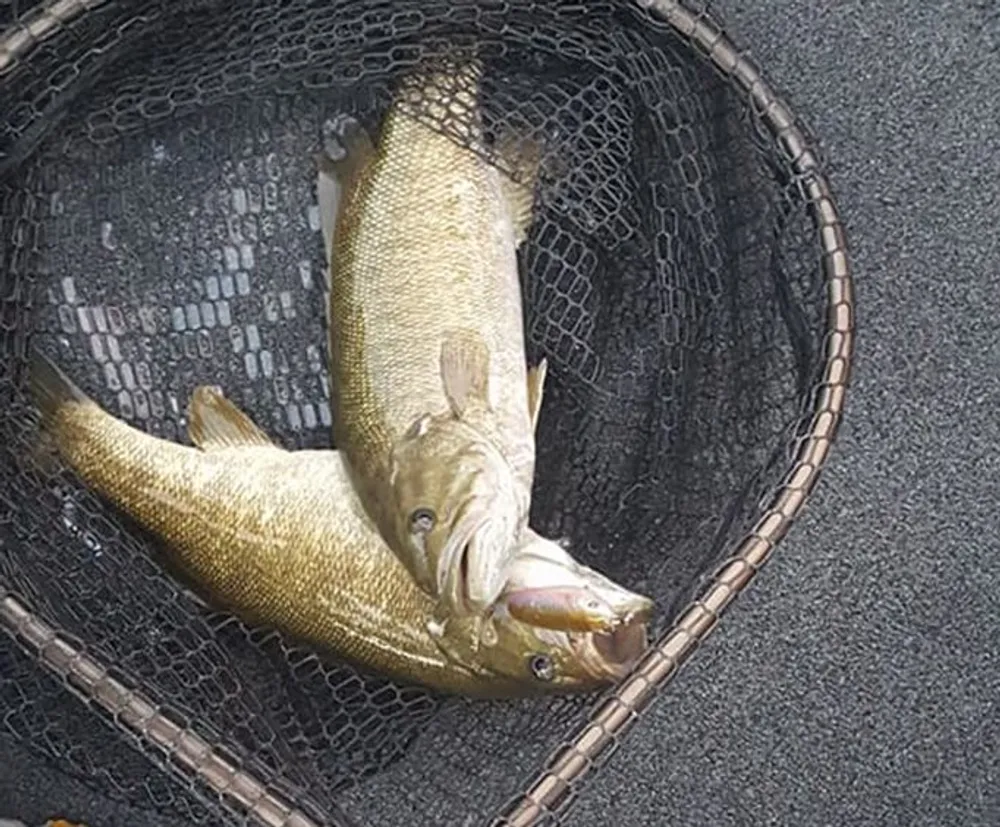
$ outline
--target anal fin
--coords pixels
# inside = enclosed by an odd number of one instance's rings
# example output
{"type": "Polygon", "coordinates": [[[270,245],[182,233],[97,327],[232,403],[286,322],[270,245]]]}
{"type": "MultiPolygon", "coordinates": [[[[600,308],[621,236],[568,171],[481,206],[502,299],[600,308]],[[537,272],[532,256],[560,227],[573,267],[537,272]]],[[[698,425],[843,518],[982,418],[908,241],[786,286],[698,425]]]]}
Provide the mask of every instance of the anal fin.
{"type": "Polygon", "coordinates": [[[276,447],[271,439],[243,412],[224,396],[220,388],[209,386],[199,386],[194,390],[188,407],[189,437],[196,446],[205,451],[255,446],[264,447],[276,447]]]}

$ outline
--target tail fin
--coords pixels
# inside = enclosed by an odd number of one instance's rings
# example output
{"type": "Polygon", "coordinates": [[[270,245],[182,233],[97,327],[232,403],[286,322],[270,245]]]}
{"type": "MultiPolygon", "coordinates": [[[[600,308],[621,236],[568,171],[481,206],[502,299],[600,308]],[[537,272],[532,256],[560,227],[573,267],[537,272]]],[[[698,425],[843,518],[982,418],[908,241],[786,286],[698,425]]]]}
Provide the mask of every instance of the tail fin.
{"type": "Polygon", "coordinates": [[[78,404],[90,402],[89,398],[76,386],[68,376],[40,351],[34,350],[29,365],[28,383],[31,395],[41,415],[41,426],[34,443],[26,455],[44,474],[55,475],[62,466],[57,429],[52,427],[57,417],[67,404],[78,404]]]}
{"type": "Polygon", "coordinates": [[[44,422],[48,422],[68,403],[85,403],[91,401],[56,364],[44,354],[36,350],[32,354],[29,372],[29,385],[32,396],[42,415],[44,422]]]}
{"type": "Polygon", "coordinates": [[[508,131],[496,142],[495,149],[501,163],[506,166],[509,174],[502,174],[500,178],[501,186],[514,228],[516,245],[520,246],[525,240],[534,218],[536,185],[540,175],[544,148],[540,138],[528,137],[519,137],[514,131],[508,131]]]}
{"type": "Polygon", "coordinates": [[[343,152],[340,158],[333,158],[325,149],[313,155],[318,171],[317,188],[317,197],[326,258],[327,289],[330,289],[330,269],[334,256],[334,238],[344,197],[349,199],[362,173],[370,163],[376,151],[372,137],[356,119],[342,116],[334,124],[335,136],[343,152]]]}

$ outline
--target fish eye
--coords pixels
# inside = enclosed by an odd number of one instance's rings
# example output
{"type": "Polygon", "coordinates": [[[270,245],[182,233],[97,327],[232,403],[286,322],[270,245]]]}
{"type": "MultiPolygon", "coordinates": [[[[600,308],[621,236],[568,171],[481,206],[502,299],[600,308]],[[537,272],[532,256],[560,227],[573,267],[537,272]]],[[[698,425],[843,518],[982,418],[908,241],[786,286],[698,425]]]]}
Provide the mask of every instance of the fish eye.
{"type": "Polygon", "coordinates": [[[549,682],[553,680],[555,676],[555,669],[552,659],[548,655],[540,654],[536,654],[531,657],[529,661],[529,666],[534,677],[540,681],[549,682]]]}
{"type": "Polygon", "coordinates": [[[418,508],[411,513],[410,518],[410,530],[414,533],[427,533],[434,527],[436,520],[435,512],[428,508],[418,508]]]}

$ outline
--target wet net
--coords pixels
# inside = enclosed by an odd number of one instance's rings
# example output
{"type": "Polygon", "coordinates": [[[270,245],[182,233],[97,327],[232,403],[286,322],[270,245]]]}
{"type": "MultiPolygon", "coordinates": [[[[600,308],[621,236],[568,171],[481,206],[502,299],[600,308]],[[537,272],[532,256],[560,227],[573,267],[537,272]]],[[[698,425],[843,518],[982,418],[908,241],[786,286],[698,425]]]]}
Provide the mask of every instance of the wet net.
{"type": "MultiPolygon", "coordinates": [[[[1,725],[54,766],[110,797],[193,824],[254,823],[245,802],[272,794],[295,812],[273,811],[271,824],[485,824],[516,796],[595,707],[595,697],[484,703],[445,698],[370,675],[202,606],[162,567],[156,542],[68,474],[37,463],[32,449],[36,424],[21,370],[29,347],[41,347],[110,412],[155,435],[185,442],[184,408],[196,384],[218,384],[283,446],[331,446],[322,243],[313,158],[346,112],[375,127],[401,72],[448,52],[451,43],[475,43],[486,65],[481,100],[488,133],[545,137],[546,161],[534,225],[520,254],[530,363],[547,356],[550,369],[540,421],[532,525],[546,536],[568,536],[578,560],[657,600],[656,632],[665,632],[759,519],[784,482],[829,390],[831,293],[809,181],[776,142],[760,108],[656,12],[625,2],[481,2],[83,0],[42,4],[0,2],[0,211],[0,594],[8,636],[0,642],[1,725]],[[214,787],[176,755],[182,732],[193,752],[225,756],[214,787]],[[152,743],[129,692],[165,716],[152,743]]],[[[465,123],[439,124],[458,141],[469,139],[465,123]]]]}

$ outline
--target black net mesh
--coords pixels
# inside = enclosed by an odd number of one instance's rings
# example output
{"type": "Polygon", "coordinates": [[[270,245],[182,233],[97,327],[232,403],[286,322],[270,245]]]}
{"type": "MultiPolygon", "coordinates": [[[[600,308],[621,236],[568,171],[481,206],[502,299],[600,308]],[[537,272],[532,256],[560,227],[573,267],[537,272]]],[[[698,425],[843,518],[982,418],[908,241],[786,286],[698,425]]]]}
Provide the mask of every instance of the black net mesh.
{"type": "MultiPolygon", "coordinates": [[[[785,472],[816,383],[826,307],[815,232],[796,179],[746,101],[686,43],[630,3],[257,0],[252,2],[100,2],[62,3],[62,18],[0,64],[0,584],[171,713],[325,824],[339,812],[367,824],[470,824],[485,821],[509,799],[580,718],[592,697],[488,703],[441,698],[359,672],[202,607],[161,567],[155,542],[66,473],[45,472],[31,459],[32,417],[20,373],[28,345],[39,345],[109,411],[156,435],[184,441],[183,409],[196,384],[218,384],[286,447],[331,445],[322,250],[312,159],[343,112],[375,125],[401,72],[461,41],[478,43],[487,64],[482,100],[489,131],[544,135],[549,159],[537,217],[521,255],[530,362],[547,355],[551,367],[541,419],[532,522],[539,531],[570,538],[577,558],[658,601],[657,628],[666,626],[749,524],[785,472]]],[[[120,731],[113,716],[71,692],[12,642],[0,643],[0,709],[5,727],[50,761],[109,795],[201,825],[242,817],[172,760],[120,731]]],[[[39,15],[37,4],[0,2],[0,26],[39,15]]],[[[461,141],[462,123],[443,125],[461,141]]]]}

